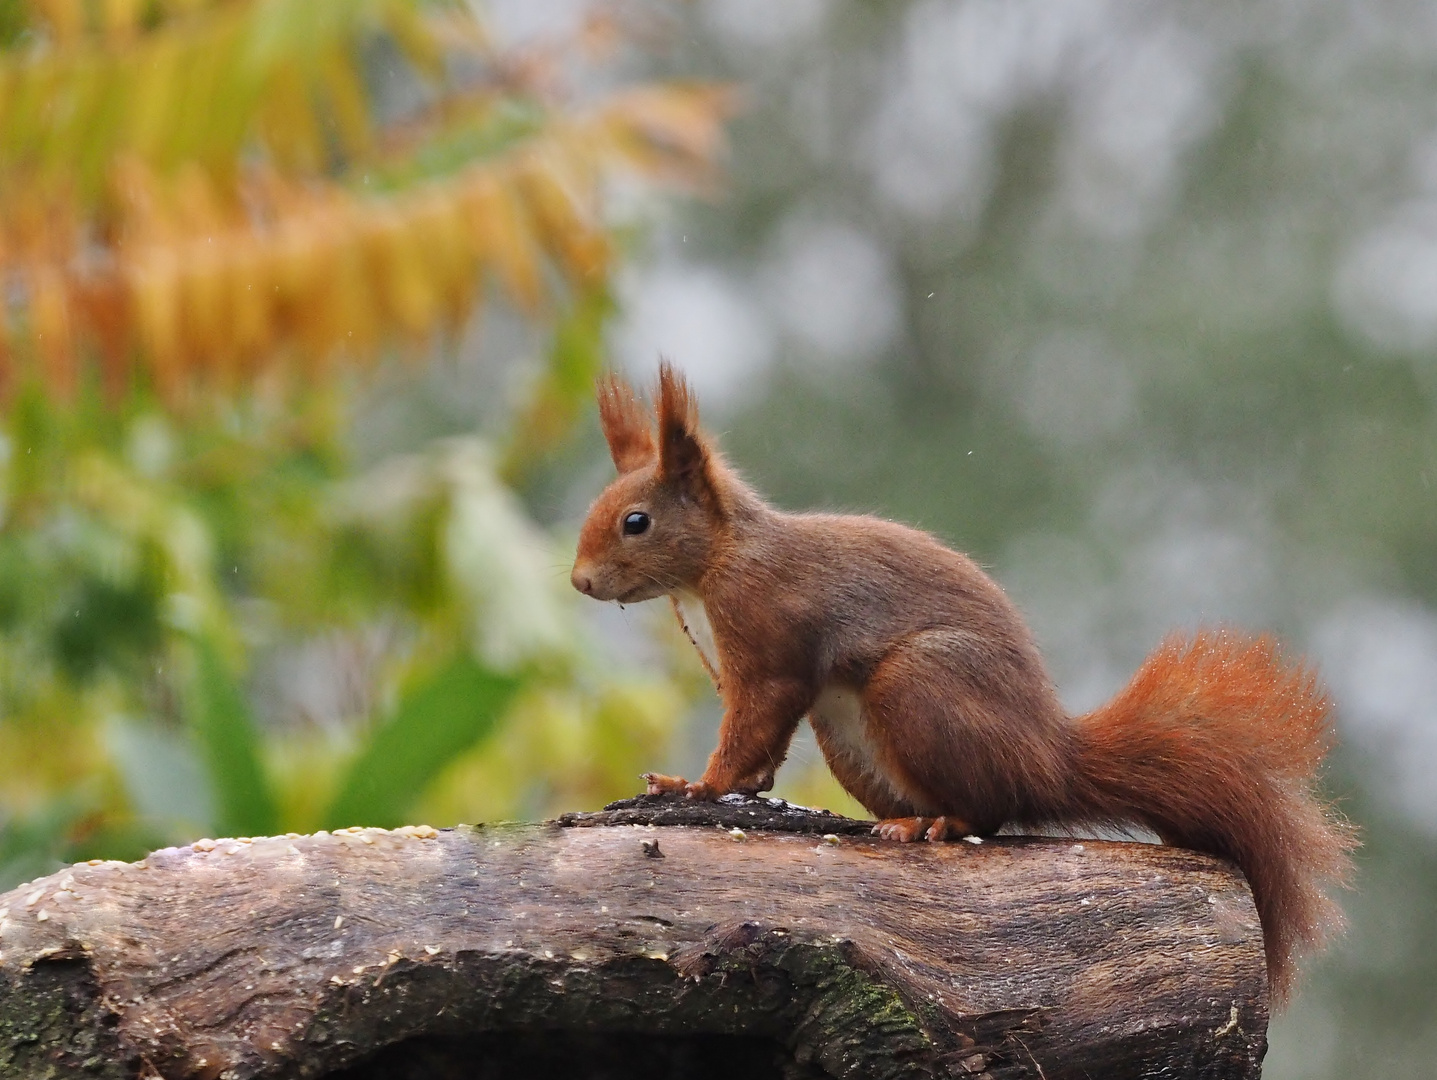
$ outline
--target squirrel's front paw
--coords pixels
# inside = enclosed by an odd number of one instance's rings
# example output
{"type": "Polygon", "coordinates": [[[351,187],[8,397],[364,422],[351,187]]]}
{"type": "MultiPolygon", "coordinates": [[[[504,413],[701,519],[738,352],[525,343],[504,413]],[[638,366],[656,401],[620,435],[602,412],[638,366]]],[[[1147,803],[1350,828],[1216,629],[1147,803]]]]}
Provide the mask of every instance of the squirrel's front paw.
{"type": "Polygon", "coordinates": [[[724,792],[718,790],[711,785],[701,781],[689,782],[681,777],[673,777],[655,773],[646,773],[641,777],[647,782],[647,793],[653,795],[679,794],[697,801],[716,801],[724,792]]]}
{"type": "Polygon", "coordinates": [[[682,777],[673,777],[651,772],[643,774],[641,778],[645,780],[647,785],[647,794],[654,795],[677,794],[687,794],[688,790],[692,785],[682,777]]]}
{"type": "Polygon", "coordinates": [[[697,801],[709,802],[718,800],[725,793],[702,781],[687,784],[684,792],[687,798],[697,801]]]}

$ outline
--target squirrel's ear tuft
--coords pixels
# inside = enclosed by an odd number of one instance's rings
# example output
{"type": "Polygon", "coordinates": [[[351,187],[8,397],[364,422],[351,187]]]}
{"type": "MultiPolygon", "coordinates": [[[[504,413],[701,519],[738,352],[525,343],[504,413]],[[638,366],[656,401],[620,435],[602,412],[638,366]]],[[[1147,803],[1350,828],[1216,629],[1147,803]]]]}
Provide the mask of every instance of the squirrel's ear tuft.
{"type": "Polygon", "coordinates": [[[657,454],[648,414],[638,400],[631,386],[617,375],[611,373],[597,381],[596,396],[603,431],[616,467],[621,475],[651,463],[657,454]]]}
{"type": "Polygon", "coordinates": [[[657,408],[659,431],[659,472],[665,479],[676,482],[688,488],[696,495],[703,495],[709,487],[708,466],[709,450],[699,430],[697,404],[684,378],[666,359],[660,363],[657,408]]]}

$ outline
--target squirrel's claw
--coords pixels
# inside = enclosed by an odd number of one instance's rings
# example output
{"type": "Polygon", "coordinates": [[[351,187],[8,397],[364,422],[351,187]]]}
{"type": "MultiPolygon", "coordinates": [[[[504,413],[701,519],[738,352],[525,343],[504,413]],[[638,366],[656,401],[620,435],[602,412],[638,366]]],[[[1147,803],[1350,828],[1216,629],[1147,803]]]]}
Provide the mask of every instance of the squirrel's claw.
{"type": "Polygon", "coordinates": [[[920,817],[884,819],[873,826],[872,833],[882,838],[906,843],[913,842],[923,837],[933,819],[920,817]]]}
{"type": "Polygon", "coordinates": [[[964,820],[948,815],[934,818],[914,817],[883,819],[872,828],[873,834],[883,838],[907,843],[923,839],[932,842],[939,842],[965,835],[973,831],[964,820]]]}
{"type": "Polygon", "coordinates": [[[931,842],[939,842],[960,837],[971,834],[973,830],[964,820],[951,816],[939,816],[933,820],[932,824],[926,832],[925,839],[931,842]]]}

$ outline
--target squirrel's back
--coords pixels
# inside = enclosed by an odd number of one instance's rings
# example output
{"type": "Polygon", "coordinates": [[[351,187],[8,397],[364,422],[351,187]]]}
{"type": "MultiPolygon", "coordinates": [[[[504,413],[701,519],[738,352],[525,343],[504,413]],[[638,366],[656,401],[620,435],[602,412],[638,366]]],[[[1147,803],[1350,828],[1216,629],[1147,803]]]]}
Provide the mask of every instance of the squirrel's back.
{"type": "Polygon", "coordinates": [[[766,589],[772,605],[783,610],[787,593],[801,598],[780,622],[788,633],[805,632],[817,640],[833,668],[845,671],[868,671],[896,642],[914,633],[942,629],[968,634],[977,659],[1019,671],[1033,682],[1035,705],[1057,711],[1057,699],[1033,637],[1012,601],[977,563],[921,530],[871,516],[785,512],[768,508],[762,519],[735,531],[735,538],[706,574],[705,585],[717,605],[747,609],[756,584],[766,589]]]}

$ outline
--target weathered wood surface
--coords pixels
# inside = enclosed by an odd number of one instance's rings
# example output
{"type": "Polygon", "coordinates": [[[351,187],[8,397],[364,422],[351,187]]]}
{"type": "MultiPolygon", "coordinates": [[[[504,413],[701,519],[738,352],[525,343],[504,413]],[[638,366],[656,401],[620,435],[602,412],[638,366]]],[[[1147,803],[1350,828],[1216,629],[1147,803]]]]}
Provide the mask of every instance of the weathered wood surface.
{"type": "Polygon", "coordinates": [[[78,865],[0,897],[0,1077],[493,1077],[546,1068],[556,1075],[862,1077],[934,1076],[1256,1078],[1268,1023],[1261,939],[1247,885],[1228,864],[1186,851],[1134,843],[1018,839],[902,845],[866,837],[862,823],[781,812],[765,799],[709,808],[644,797],[609,812],[540,825],[357,831],[167,848],[136,864],[78,865]],[[689,826],[614,824],[681,815],[689,826]]]}

